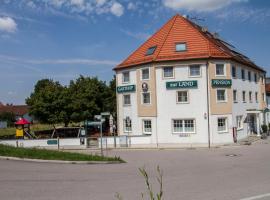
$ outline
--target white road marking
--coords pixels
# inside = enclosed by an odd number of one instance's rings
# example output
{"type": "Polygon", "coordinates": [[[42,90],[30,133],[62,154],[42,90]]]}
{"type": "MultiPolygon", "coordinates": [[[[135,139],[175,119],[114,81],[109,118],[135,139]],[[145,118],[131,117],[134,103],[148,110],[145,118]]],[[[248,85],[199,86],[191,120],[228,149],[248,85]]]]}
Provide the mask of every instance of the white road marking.
{"type": "Polygon", "coordinates": [[[259,195],[245,198],[239,200],[255,200],[266,197],[270,197],[270,193],[266,193],[266,194],[259,195]]]}

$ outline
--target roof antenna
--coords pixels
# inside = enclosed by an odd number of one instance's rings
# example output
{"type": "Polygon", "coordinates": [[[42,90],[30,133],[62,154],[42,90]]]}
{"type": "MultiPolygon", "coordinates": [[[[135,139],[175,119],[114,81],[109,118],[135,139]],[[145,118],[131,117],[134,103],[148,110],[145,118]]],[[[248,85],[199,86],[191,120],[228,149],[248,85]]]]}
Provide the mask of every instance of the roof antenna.
{"type": "Polygon", "coordinates": [[[197,16],[192,16],[190,17],[189,18],[189,19],[197,22],[201,21],[205,21],[205,18],[201,18],[197,16]]]}

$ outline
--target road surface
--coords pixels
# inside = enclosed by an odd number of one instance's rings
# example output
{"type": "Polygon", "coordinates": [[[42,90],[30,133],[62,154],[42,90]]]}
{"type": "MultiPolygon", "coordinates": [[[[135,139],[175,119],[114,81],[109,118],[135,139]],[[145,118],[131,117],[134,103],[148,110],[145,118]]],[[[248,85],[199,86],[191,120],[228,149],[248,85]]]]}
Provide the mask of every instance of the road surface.
{"type": "Polygon", "coordinates": [[[125,150],[109,151],[108,154],[120,156],[129,163],[124,164],[92,165],[59,164],[45,163],[34,163],[18,161],[0,161],[0,200],[49,200],[53,199],[62,200],[112,200],[117,192],[121,194],[124,200],[139,200],[141,192],[145,192],[144,180],[137,170],[144,165],[148,172],[155,191],[159,190],[155,177],[158,164],[164,173],[164,200],[243,200],[270,200],[270,141],[264,141],[248,146],[215,148],[210,150],[206,149],[159,150],[125,150]],[[227,156],[234,154],[238,156],[227,156]]]}

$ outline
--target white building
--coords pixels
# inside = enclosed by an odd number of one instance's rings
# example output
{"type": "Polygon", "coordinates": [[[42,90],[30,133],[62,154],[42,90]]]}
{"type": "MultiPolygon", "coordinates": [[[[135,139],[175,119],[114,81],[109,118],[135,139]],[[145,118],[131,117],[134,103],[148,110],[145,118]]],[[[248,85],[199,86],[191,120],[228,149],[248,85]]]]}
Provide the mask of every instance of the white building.
{"type": "Polygon", "coordinates": [[[188,145],[201,145],[234,143],[234,136],[239,140],[251,134],[260,134],[260,126],[263,122],[263,111],[266,107],[265,98],[265,71],[240,53],[234,50],[232,46],[186,18],[176,15],[125,60],[115,68],[116,74],[117,94],[118,134],[129,136],[130,145],[188,145]]]}

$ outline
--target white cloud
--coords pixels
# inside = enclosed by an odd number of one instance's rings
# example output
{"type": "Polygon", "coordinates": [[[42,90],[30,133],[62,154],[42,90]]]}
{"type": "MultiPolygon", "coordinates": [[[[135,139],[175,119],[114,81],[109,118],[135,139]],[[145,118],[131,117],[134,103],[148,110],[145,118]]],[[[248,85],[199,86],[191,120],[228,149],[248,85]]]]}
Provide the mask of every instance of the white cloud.
{"type": "Polygon", "coordinates": [[[137,32],[137,33],[126,30],[122,30],[124,29],[120,30],[127,35],[136,39],[143,40],[147,40],[151,35],[147,33],[137,32]]]}
{"type": "Polygon", "coordinates": [[[61,59],[25,59],[17,57],[2,55],[0,53],[0,61],[3,62],[9,62],[25,64],[41,65],[46,64],[53,64],[57,65],[68,64],[78,64],[97,65],[106,65],[113,66],[118,64],[119,63],[118,61],[106,60],[85,59],[81,58],[77,58],[61,59]]]}
{"type": "Polygon", "coordinates": [[[164,6],[175,10],[184,9],[192,11],[207,12],[213,11],[227,6],[233,3],[246,2],[249,0],[163,0],[163,2],[164,6]]]}
{"type": "Polygon", "coordinates": [[[123,15],[124,11],[124,7],[119,3],[118,2],[114,2],[111,7],[110,10],[111,13],[119,17],[123,15]]]}
{"type": "Polygon", "coordinates": [[[98,6],[102,6],[108,1],[106,0],[96,0],[97,7],[98,6]]]}
{"type": "Polygon", "coordinates": [[[137,6],[132,2],[129,2],[127,6],[127,9],[130,10],[136,10],[137,6]]]}
{"type": "Polygon", "coordinates": [[[16,31],[17,29],[17,25],[16,23],[12,18],[8,17],[0,17],[0,31],[12,33],[16,31]]]}

